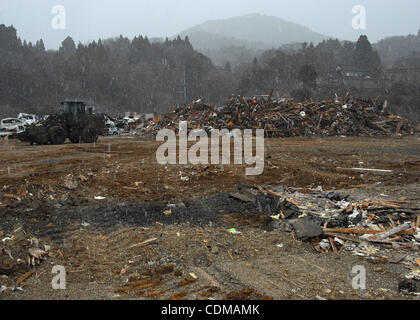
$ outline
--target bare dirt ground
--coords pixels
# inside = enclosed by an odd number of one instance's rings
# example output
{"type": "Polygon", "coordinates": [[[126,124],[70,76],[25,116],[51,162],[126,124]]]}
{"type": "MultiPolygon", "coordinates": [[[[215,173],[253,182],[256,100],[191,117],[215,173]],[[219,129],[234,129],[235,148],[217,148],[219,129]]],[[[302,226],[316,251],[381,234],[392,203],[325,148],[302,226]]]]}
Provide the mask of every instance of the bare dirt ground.
{"type": "Polygon", "coordinates": [[[346,251],[337,254],[316,252],[311,244],[295,240],[290,233],[266,228],[267,216],[247,211],[246,205],[228,202],[225,194],[236,190],[238,183],[256,186],[279,185],[300,188],[317,188],[346,192],[355,198],[374,197],[390,199],[405,197],[420,206],[420,141],[418,137],[394,138],[332,138],[266,139],[265,174],[253,177],[245,175],[245,166],[224,165],[206,166],[159,165],[154,157],[160,143],[132,136],[124,137],[103,137],[97,144],[67,144],[60,146],[31,146],[12,140],[0,145],[0,239],[11,237],[0,245],[12,245],[11,252],[14,258],[26,259],[29,238],[38,238],[41,244],[50,246],[50,256],[35,268],[20,264],[10,269],[8,274],[0,277],[0,286],[13,287],[22,275],[35,271],[17,285],[24,290],[6,290],[0,293],[0,299],[321,299],[412,299],[398,292],[397,284],[407,271],[403,264],[371,263],[346,251]],[[364,265],[367,271],[367,291],[354,290],[351,285],[351,270],[354,265],[364,265]],[[393,170],[393,174],[384,176],[337,173],[336,167],[361,167],[393,170]],[[51,286],[53,264],[66,267],[67,290],[53,290],[51,286]],[[232,234],[226,230],[234,227],[242,233],[232,234]],[[173,210],[168,211],[167,204],[173,204],[173,210]]]}

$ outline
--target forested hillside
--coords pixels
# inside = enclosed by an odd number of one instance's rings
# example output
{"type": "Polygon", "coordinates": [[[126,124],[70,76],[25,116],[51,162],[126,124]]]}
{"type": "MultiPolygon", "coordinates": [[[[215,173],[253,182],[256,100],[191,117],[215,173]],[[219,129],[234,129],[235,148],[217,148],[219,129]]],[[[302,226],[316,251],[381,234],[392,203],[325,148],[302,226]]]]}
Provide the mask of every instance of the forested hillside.
{"type": "Polygon", "coordinates": [[[17,37],[15,28],[0,25],[0,105],[3,111],[13,109],[39,113],[46,112],[56,107],[58,101],[67,97],[82,97],[94,100],[96,105],[107,111],[117,112],[130,111],[161,111],[175,104],[181,104],[197,97],[202,97],[208,100],[217,100],[231,92],[225,90],[228,86],[222,83],[220,79],[228,79],[223,69],[216,69],[208,58],[194,50],[187,38],[151,44],[146,37],[138,36],[131,40],[122,36],[120,38],[94,41],[88,44],[77,44],[70,38],[65,39],[58,51],[46,51],[42,39],[33,44],[22,41],[17,37]]]}
{"type": "Polygon", "coordinates": [[[147,37],[139,36],[129,39],[125,37],[95,41],[85,44],[76,44],[69,36],[64,40],[59,49],[46,51],[42,39],[33,44],[19,39],[15,28],[0,25],[0,117],[15,116],[20,112],[43,114],[56,110],[59,100],[73,97],[91,99],[100,110],[113,114],[120,114],[127,111],[162,113],[173,107],[200,98],[209,103],[224,104],[228,95],[241,95],[272,94],[277,97],[287,96],[301,100],[333,98],[335,94],[344,95],[348,92],[357,96],[378,96],[388,99],[395,111],[419,120],[420,80],[418,71],[420,67],[420,56],[413,54],[409,57],[396,60],[392,69],[386,67],[382,64],[379,52],[374,49],[366,36],[361,36],[356,43],[329,39],[316,45],[305,43],[297,50],[274,49],[265,51],[249,63],[242,63],[235,67],[227,60],[223,67],[216,67],[209,58],[195,50],[187,37],[151,43],[147,37]],[[347,69],[356,74],[349,77],[344,74],[347,69]]]}

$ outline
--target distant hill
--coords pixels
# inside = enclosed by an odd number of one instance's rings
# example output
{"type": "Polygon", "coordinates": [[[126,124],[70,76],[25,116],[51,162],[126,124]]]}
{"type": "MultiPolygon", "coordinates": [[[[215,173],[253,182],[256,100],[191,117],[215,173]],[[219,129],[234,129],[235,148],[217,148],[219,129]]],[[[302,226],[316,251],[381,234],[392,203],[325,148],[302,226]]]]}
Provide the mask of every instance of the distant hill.
{"type": "MultiPolygon", "coordinates": [[[[295,43],[312,42],[316,44],[330,37],[312,31],[308,28],[276,17],[257,14],[251,14],[244,16],[220,20],[211,20],[183,31],[178,34],[182,37],[188,36],[195,49],[207,55],[217,64],[221,65],[228,57],[224,58],[220,51],[223,50],[225,55],[229,48],[234,48],[233,51],[237,52],[239,48],[245,49],[244,56],[253,56],[257,53],[267,49],[276,48],[286,44],[295,43]]],[[[244,61],[229,61],[234,64],[239,63],[244,61]]]]}
{"type": "Polygon", "coordinates": [[[213,33],[197,31],[195,32],[191,32],[187,34],[182,34],[182,37],[188,36],[189,39],[195,50],[199,51],[210,58],[216,65],[223,66],[229,61],[234,66],[240,63],[252,61],[253,58],[271,47],[259,42],[251,42],[246,40],[242,40],[213,33]]]}
{"type": "Polygon", "coordinates": [[[412,54],[420,52],[420,29],[417,35],[399,36],[388,37],[373,45],[376,50],[377,50],[381,57],[382,61],[386,67],[391,67],[398,59],[410,57],[412,54]]]}

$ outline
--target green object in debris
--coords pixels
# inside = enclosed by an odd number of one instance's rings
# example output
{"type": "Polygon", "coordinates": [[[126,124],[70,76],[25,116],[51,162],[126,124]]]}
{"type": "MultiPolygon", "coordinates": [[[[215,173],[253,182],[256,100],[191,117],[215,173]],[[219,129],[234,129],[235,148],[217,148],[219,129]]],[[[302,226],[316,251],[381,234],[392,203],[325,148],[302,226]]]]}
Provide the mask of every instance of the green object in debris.
{"type": "Polygon", "coordinates": [[[232,229],[228,229],[228,233],[229,232],[233,234],[240,234],[241,232],[236,230],[235,228],[230,228],[232,229]]]}

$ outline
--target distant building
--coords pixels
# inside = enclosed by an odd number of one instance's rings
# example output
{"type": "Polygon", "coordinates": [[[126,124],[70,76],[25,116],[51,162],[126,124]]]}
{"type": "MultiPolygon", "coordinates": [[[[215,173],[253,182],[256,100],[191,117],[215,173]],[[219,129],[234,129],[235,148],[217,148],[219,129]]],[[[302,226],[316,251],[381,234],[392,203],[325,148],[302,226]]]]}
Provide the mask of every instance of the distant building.
{"type": "Polygon", "coordinates": [[[343,66],[338,66],[336,70],[342,77],[347,78],[361,78],[364,76],[364,72],[359,69],[359,68],[355,66],[351,66],[341,65],[343,66]]]}

